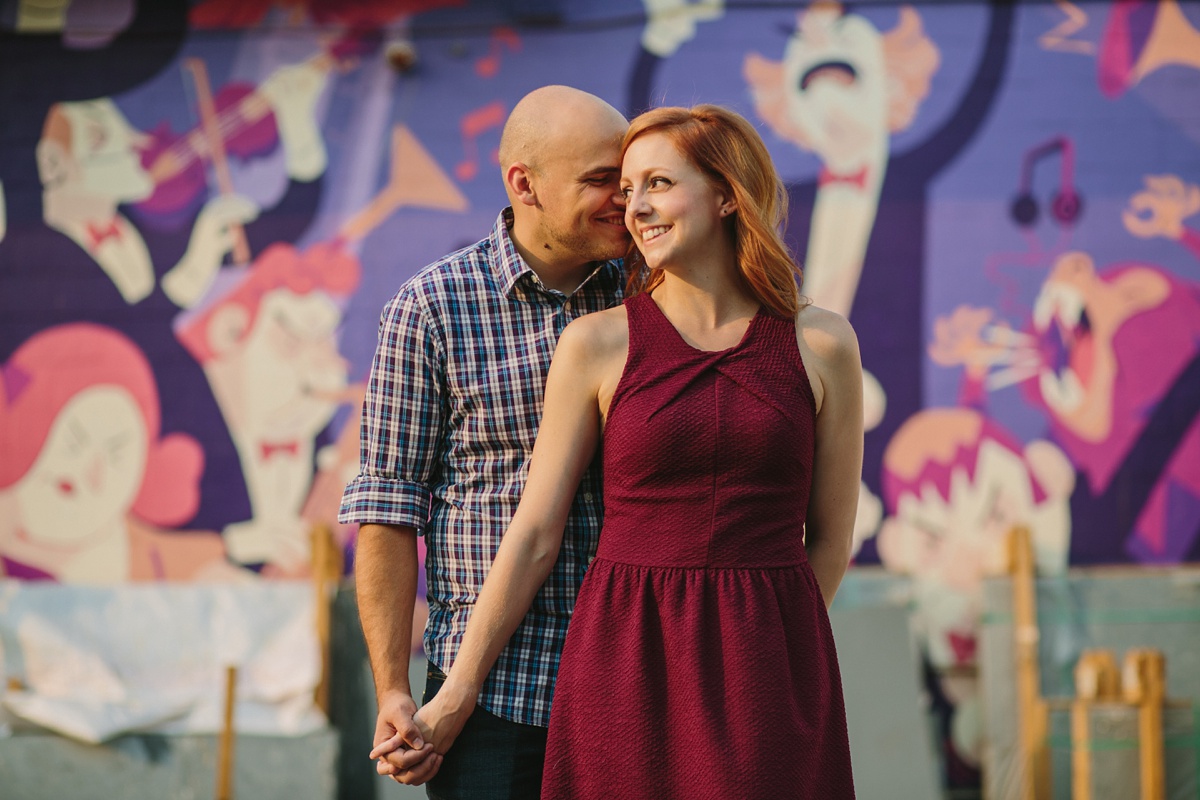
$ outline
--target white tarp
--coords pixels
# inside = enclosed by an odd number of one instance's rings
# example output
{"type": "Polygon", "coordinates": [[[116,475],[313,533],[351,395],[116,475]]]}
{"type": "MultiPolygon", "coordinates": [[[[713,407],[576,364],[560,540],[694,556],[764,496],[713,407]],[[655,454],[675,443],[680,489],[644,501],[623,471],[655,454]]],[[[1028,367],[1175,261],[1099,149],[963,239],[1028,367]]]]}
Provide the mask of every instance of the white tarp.
{"type": "MultiPolygon", "coordinates": [[[[239,733],[303,735],[327,724],[312,698],[320,675],[320,657],[314,622],[315,596],[310,582],[259,581],[233,584],[134,584],[115,587],[94,587],[0,580],[0,702],[14,726],[27,721],[79,740],[96,743],[127,732],[216,733],[222,724],[226,666],[238,667],[234,725],[239,733]]],[[[0,712],[0,734],[9,727],[0,712]]]]}

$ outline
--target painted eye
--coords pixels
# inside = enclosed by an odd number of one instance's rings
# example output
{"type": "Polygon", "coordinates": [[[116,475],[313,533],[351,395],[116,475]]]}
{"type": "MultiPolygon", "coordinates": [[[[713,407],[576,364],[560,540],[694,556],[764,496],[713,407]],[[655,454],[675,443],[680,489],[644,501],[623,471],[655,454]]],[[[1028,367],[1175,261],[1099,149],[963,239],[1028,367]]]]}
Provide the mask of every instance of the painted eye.
{"type": "Polygon", "coordinates": [[[112,461],[116,462],[122,460],[125,455],[129,452],[130,437],[126,432],[112,437],[107,440],[106,445],[109,454],[112,461]]]}

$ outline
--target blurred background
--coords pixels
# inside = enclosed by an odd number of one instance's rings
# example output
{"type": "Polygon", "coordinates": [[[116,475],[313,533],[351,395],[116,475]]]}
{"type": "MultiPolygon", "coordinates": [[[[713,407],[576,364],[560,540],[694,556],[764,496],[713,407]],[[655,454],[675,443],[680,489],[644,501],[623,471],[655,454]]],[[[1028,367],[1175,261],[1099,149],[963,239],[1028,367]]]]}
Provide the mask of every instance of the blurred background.
{"type": "MultiPolygon", "coordinates": [[[[421,797],[372,774],[373,693],[353,601],[354,528],[335,521],[342,488],[357,470],[358,418],[382,306],[423,265],[485,236],[505,203],[495,152],[506,113],[529,90],[552,81],[583,88],[632,116],[652,106],[716,102],[741,112],[759,128],[786,185],[790,207],[786,239],[805,268],[805,294],[853,322],[862,346],[868,431],[853,564],[833,610],[860,798],[1133,797],[1158,775],[1159,797],[1196,797],[1200,676],[1200,220],[1200,2],[829,2],[705,0],[0,0],[0,714],[0,796],[7,797],[421,797]]],[[[424,684],[420,641],[413,641],[414,687],[424,684]]]]}

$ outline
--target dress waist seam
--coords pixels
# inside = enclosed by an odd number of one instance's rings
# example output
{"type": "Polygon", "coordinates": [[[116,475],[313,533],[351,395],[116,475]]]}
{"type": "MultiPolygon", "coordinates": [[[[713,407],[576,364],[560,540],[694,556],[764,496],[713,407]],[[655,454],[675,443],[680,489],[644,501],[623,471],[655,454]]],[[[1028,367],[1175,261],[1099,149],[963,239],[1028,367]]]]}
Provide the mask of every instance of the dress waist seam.
{"type": "Polygon", "coordinates": [[[602,561],[617,565],[644,569],[694,572],[699,571],[722,572],[740,571],[747,572],[772,572],[792,570],[802,567],[808,566],[809,562],[805,559],[790,563],[784,564],[773,563],[764,565],[739,565],[735,566],[703,565],[690,566],[673,564],[662,565],[658,564],[644,564],[625,561],[618,559],[597,555],[591,565],[602,561]]]}

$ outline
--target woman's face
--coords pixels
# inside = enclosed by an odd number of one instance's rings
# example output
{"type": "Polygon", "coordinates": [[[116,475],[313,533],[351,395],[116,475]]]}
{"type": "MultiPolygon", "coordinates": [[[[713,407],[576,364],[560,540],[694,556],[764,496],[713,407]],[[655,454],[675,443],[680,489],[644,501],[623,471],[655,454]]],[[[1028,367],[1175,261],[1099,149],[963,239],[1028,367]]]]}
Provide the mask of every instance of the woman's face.
{"type": "Polygon", "coordinates": [[[24,536],[46,545],[70,546],[126,513],[135,500],[143,479],[147,456],[148,434],[140,409],[127,391],[113,386],[96,386],[79,392],[65,405],[52,424],[41,450],[30,469],[13,487],[24,536]]]}
{"type": "Polygon", "coordinates": [[[722,208],[732,209],[732,201],[717,191],[703,174],[679,152],[669,137],[661,133],[648,133],[634,140],[627,149],[622,163],[621,188],[626,203],[625,220],[636,245],[651,268],[690,264],[725,248],[728,235],[722,223],[722,208]]]}

